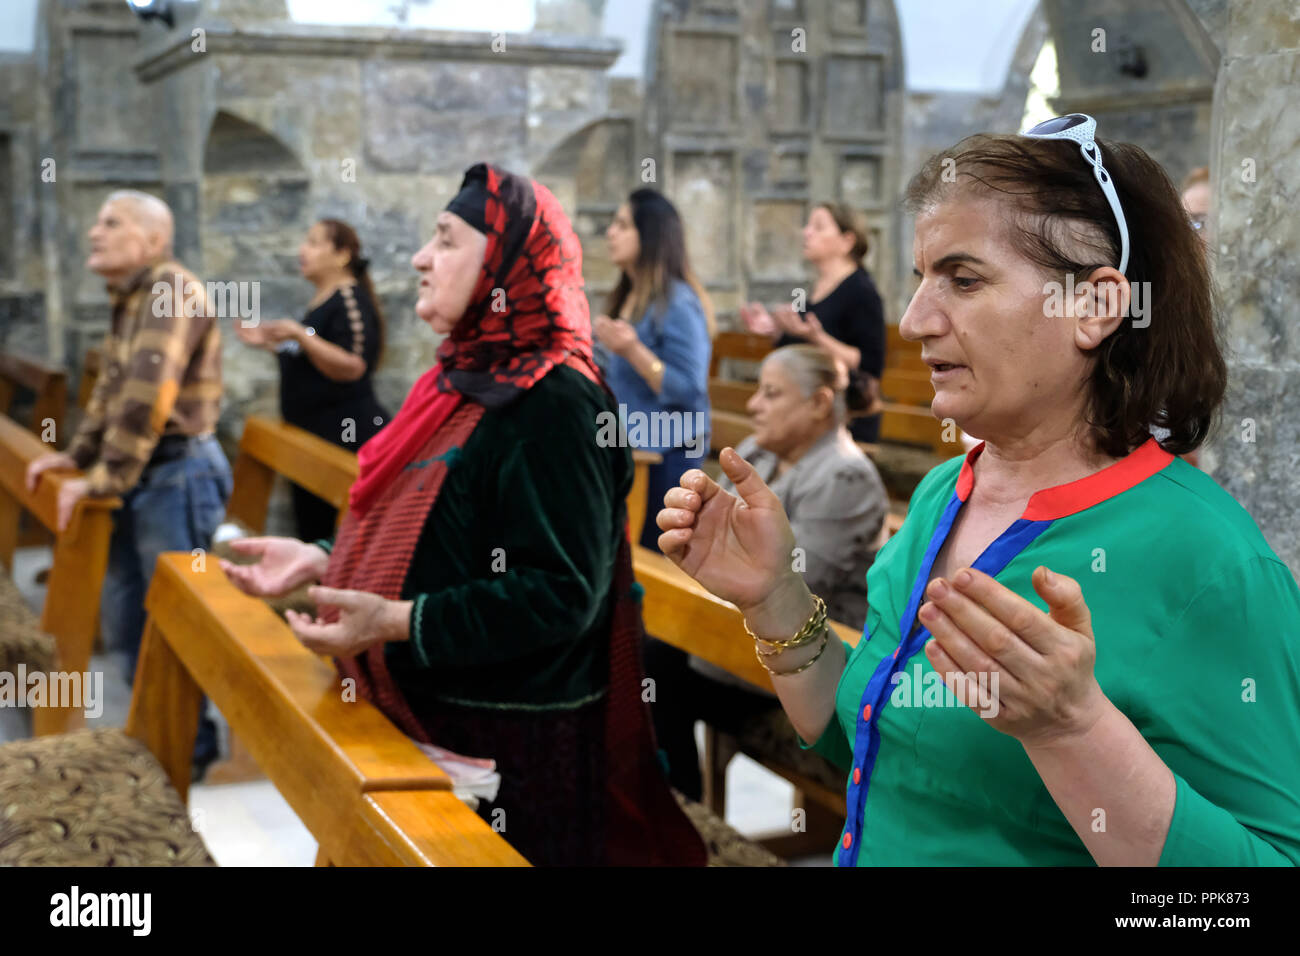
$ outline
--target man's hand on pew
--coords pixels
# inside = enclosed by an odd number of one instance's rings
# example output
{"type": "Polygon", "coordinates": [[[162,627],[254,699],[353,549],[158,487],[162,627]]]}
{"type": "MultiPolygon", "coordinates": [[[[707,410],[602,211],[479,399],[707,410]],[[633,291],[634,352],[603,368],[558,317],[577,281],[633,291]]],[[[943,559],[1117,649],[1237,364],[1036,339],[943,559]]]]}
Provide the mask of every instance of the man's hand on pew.
{"type": "Polygon", "coordinates": [[[61,533],[67,529],[78,502],[87,495],[89,488],[89,480],[82,478],[65,481],[59,489],[57,507],[57,531],[61,533]]]}
{"type": "Polygon", "coordinates": [[[25,482],[28,493],[35,493],[38,483],[40,474],[48,470],[77,470],[77,464],[67,453],[53,452],[34,459],[28,466],[25,473],[25,482]]]}
{"type": "Polygon", "coordinates": [[[369,592],[314,586],[307,593],[317,604],[318,618],[292,610],[286,612],[286,620],[297,637],[308,649],[318,654],[339,657],[349,657],[363,652],[376,643],[408,640],[410,616],[413,602],[389,600],[369,592]]]}
{"type": "Polygon", "coordinates": [[[219,564],[223,572],[241,591],[255,597],[279,597],[308,582],[321,579],[327,570],[329,555],[318,546],[287,537],[267,536],[230,540],[229,546],[236,554],[261,558],[256,564],[241,565],[222,559],[219,564]]]}

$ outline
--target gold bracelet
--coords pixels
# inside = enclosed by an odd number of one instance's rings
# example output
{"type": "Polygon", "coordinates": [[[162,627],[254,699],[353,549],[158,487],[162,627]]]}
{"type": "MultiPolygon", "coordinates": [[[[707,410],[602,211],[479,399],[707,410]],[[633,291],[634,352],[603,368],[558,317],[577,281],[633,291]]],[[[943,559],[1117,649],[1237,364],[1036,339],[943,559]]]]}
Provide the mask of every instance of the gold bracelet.
{"type": "Polygon", "coordinates": [[[818,595],[813,595],[815,606],[814,612],[800,630],[791,638],[787,640],[771,640],[758,637],[749,628],[747,622],[743,622],[748,635],[756,641],[773,648],[782,649],[789,649],[805,645],[815,640],[821,629],[825,624],[827,619],[827,610],[825,602],[818,595]]]}
{"type": "Polygon", "coordinates": [[[815,655],[802,665],[787,671],[777,671],[768,666],[761,655],[758,658],[763,667],[775,676],[788,676],[800,673],[814,665],[824,652],[829,642],[829,628],[823,628],[821,645],[815,655]]]}

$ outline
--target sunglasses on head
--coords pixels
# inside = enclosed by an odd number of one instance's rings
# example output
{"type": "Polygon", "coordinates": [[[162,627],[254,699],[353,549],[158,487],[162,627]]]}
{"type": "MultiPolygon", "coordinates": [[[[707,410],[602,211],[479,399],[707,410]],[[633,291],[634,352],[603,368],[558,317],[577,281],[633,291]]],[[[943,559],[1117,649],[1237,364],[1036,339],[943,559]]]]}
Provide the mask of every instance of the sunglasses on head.
{"type": "Polygon", "coordinates": [[[1087,114],[1073,113],[1047,120],[1019,134],[1029,138],[1072,141],[1079,144],[1082,155],[1092,167],[1095,176],[1114,214],[1121,239],[1121,259],[1118,269],[1125,275],[1129,257],[1129,235],[1125,217],[1112,181],[1103,164],[1100,149],[1095,140],[1096,120],[1087,114]]]}

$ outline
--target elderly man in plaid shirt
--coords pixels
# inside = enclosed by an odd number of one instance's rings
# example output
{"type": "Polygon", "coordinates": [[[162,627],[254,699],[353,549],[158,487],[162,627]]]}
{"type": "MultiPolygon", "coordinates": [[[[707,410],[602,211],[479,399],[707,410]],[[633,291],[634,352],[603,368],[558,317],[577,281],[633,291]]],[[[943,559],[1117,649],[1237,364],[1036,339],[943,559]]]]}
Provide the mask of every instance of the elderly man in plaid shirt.
{"type": "MultiPolygon", "coordinates": [[[[206,549],[223,516],[232,481],[230,467],[214,435],[222,394],[220,334],[201,283],[172,258],[173,217],[166,204],[149,194],[121,190],[109,196],[89,233],[91,253],[86,266],[106,280],[112,303],[112,325],[102,347],[103,366],[82,421],[67,453],[48,454],[30,465],[26,482],[34,489],[43,470],[76,468],[87,472],[84,478],[65,483],[59,501],[59,527],[65,527],[79,498],[120,496],[124,505],[115,513],[108,568],[101,599],[101,629],[107,648],[125,652],[128,680],[133,680],[145,618],[144,599],[160,552],[206,549]]],[[[215,725],[203,716],[194,755],[196,779],[217,754],[215,725]]]]}

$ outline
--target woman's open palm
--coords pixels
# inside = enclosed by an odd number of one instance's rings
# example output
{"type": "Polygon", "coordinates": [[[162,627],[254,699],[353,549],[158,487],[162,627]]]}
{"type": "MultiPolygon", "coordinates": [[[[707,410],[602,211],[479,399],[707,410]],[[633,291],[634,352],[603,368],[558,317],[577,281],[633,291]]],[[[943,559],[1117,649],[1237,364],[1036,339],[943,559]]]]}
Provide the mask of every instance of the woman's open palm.
{"type": "Polygon", "coordinates": [[[255,597],[279,597],[310,581],[318,580],[324,572],[328,557],[321,548],[289,537],[255,537],[232,540],[229,546],[233,552],[244,556],[261,558],[256,564],[240,565],[224,560],[219,563],[229,579],[242,591],[255,597]]]}
{"type": "Polygon", "coordinates": [[[738,495],[729,494],[701,470],[693,469],[684,474],[678,487],[665,494],[665,507],[655,519],[662,532],[658,544],[665,555],[715,595],[744,609],[755,605],[770,595],[780,581],[795,573],[793,569],[794,534],[779,500],[758,476],[753,467],[729,447],[719,456],[723,469],[737,489],[738,495]]]}

